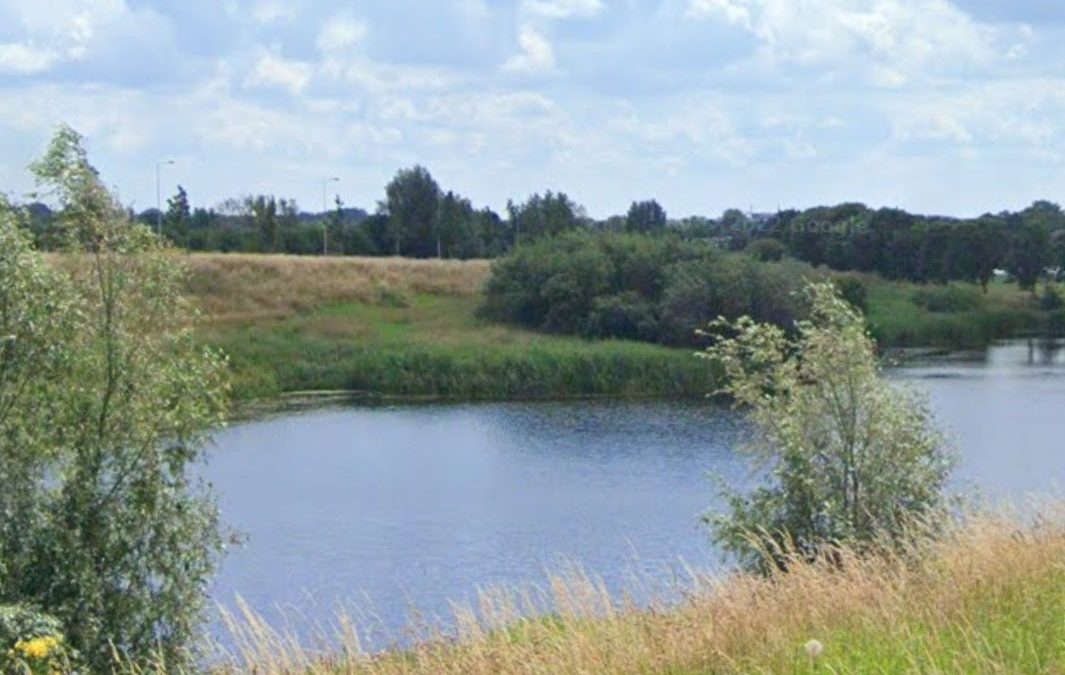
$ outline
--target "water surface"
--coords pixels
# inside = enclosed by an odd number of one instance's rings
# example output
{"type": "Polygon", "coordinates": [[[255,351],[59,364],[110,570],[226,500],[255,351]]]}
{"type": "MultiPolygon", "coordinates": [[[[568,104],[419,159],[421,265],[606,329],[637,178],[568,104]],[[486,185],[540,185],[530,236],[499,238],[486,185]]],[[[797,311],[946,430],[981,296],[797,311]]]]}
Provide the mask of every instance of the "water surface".
{"type": "MultiPolygon", "coordinates": [[[[230,552],[212,590],[216,599],[229,605],[237,592],[255,608],[277,621],[281,607],[319,617],[343,599],[370,613],[379,633],[395,634],[408,620],[411,606],[431,615],[447,615],[450,600],[471,601],[478,587],[543,582],[546,570],[556,571],[575,561],[601,577],[613,590],[629,586],[634,576],[666,581],[682,572],[681,561],[703,568],[720,564],[698,517],[719,505],[709,471],[739,486],[751,480],[746,460],[735,451],[743,436],[744,422],[729,409],[702,403],[599,401],[334,408],[239,424],[220,434],[208,473],[220,495],[225,521],[248,536],[247,545],[230,552]]],[[[987,496],[1016,499],[1061,488],[1065,478],[1065,353],[1055,344],[1012,342],[971,359],[955,359],[894,371],[891,376],[927,391],[941,422],[948,428],[962,453],[955,483],[977,485],[987,496]]]]}

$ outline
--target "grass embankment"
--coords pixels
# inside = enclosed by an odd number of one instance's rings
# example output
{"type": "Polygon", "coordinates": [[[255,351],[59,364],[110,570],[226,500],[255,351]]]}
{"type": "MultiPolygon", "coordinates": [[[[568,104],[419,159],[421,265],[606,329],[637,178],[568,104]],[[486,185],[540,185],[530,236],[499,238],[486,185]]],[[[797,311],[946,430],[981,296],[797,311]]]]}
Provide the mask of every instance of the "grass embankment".
{"type": "MultiPolygon", "coordinates": [[[[691,359],[692,351],[626,341],[590,341],[579,338],[549,335],[487,322],[476,317],[481,287],[490,272],[488,261],[423,261],[389,258],[329,258],[242,254],[199,254],[187,256],[190,273],[189,292],[207,315],[203,338],[229,353],[234,371],[234,393],[238,399],[268,398],[293,391],[347,391],[392,396],[479,399],[551,398],[590,396],[701,396],[715,388],[714,375],[707,363],[691,359]]],[[[884,347],[980,348],[993,340],[1028,330],[1042,330],[1065,315],[1040,312],[1032,295],[1007,284],[992,284],[986,296],[976,285],[925,286],[886,281],[870,275],[861,276],[867,290],[867,310],[873,334],[884,347]]]]}
{"type": "Polygon", "coordinates": [[[868,291],[866,313],[873,335],[882,347],[936,347],[952,349],[967,349],[982,348],[994,341],[1027,332],[1060,333],[1065,326],[1065,314],[1060,311],[1047,312],[1039,310],[1039,299],[1030,292],[1020,290],[1017,285],[998,282],[990,284],[985,295],[977,284],[953,282],[947,285],[919,284],[887,281],[871,275],[862,275],[868,291]]]}
{"type": "Polygon", "coordinates": [[[395,396],[477,399],[550,398],[604,395],[627,396],[697,396],[714,389],[713,372],[687,350],[623,341],[591,342],[577,338],[545,335],[484,322],[475,316],[481,285],[489,272],[487,261],[417,261],[400,259],[338,258],[209,254],[189,256],[190,294],[207,315],[202,337],[227,351],[233,367],[235,395],[240,399],[265,398],[292,391],[343,391],[395,396]]]}
{"type": "Polygon", "coordinates": [[[996,519],[974,522],[938,542],[917,545],[905,555],[863,558],[843,552],[840,567],[829,564],[799,565],[773,578],[740,575],[718,580],[695,575],[681,603],[641,609],[612,601],[597,583],[587,580],[556,581],[545,595],[485,593],[478,608],[456,611],[461,637],[427,641],[410,650],[366,656],[351,630],[338,630],[334,653],[307,652],[250,616],[233,621],[239,653],[228,670],[267,673],[365,673],[374,675],[528,673],[669,673],[675,675],[733,673],[1065,673],[1065,528],[1059,516],[1026,529],[996,519]],[[820,641],[824,651],[815,659],[803,648],[810,639],[820,641]],[[548,619],[521,619],[531,613],[547,614],[548,619]]]}

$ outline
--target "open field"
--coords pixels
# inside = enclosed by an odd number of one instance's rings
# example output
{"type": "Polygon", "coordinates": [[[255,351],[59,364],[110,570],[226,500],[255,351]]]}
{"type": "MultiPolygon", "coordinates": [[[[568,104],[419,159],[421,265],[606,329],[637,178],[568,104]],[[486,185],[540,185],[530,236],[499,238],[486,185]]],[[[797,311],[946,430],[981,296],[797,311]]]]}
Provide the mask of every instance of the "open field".
{"type": "Polygon", "coordinates": [[[917,543],[904,555],[860,557],[844,551],[836,564],[799,565],[771,579],[737,574],[720,580],[695,574],[684,586],[682,602],[641,609],[611,600],[595,581],[581,575],[557,579],[543,593],[485,592],[478,607],[456,610],[461,634],[458,640],[437,638],[411,650],[366,657],[355,633],[341,629],[332,640],[336,652],[308,652],[251,616],[231,618],[238,648],[234,663],[253,664],[257,673],[477,674],[512,673],[665,673],[690,675],[720,673],[1065,673],[1065,526],[1060,515],[1040,519],[1037,526],[1021,527],[1002,519],[975,519],[942,540],[917,543]],[[822,655],[812,658],[803,647],[812,639],[824,646],[822,655]],[[533,612],[550,617],[539,620],[522,619],[533,612]]]}
{"type": "MultiPolygon", "coordinates": [[[[229,353],[234,371],[234,393],[240,399],[272,397],[286,392],[349,391],[379,395],[498,399],[610,395],[629,396],[700,396],[714,389],[714,373],[687,350],[626,341],[590,341],[574,337],[555,336],[486,322],[476,316],[480,289],[490,270],[488,261],[444,261],[389,258],[332,258],[242,254],[195,254],[184,257],[190,273],[188,292],[204,313],[203,339],[229,353]]],[[[873,336],[885,347],[977,348],[1020,331],[1045,329],[1051,321],[1065,326],[1061,315],[1037,311],[1034,297],[1013,285],[993,284],[985,296],[976,285],[925,286],[886,281],[870,275],[860,276],[867,289],[867,311],[873,336]]]]}

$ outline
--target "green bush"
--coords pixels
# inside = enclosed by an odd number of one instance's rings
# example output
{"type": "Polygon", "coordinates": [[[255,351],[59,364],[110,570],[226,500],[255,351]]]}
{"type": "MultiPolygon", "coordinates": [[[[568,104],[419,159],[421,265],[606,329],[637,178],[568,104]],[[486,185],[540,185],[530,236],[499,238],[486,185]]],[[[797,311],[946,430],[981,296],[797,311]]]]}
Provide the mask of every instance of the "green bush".
{"type": "Polygon", "coordinates": [[[675,345],[693,345],[695,330],[719,315],[734,318],[747,314],[781,325],[790,325],[801,312],[793,293],[804,277],[814,272],[807,266],[797,262],[763,263],[748,256],[724,253],[704,242],[684,241],[676,237],[582,232],[537,241],[496,262],[486,285],[482,316],[550,332],[600,337],[624,337],[675,345]]]}
{"type": "Polygon", "coordinates": [[[76,660],[76,654],[68,645],[63,635],[61,622],[54,617],[20,605],[0,605],[0,672],[4,675],[48,675],[71,672],[76,660]]]}
{"type": "Polygon", "coordinates": [[[874,343],[867,333],[864,318],[827,282],[810,285],[811,319],[800,323],[794,338],[777,327],[744,318],[715,324],[724,336],[705,355],[721,365],[725,374],[723,391],[744,407],[758,431],[748,449],[768,466],[768,484],[750,492],[727,492],[731,512],[707,516],[717,540],[747,566],[759,570],[786,569],[795,555],[808,560],[831,554],[834,547],[845,545],[859,550],[903,541],[909,524],[938,515],[945,505],[944,490],[954,459],[936,428],[927,402],[912,391],[896,387],[881,376],[874,343]]]}
{"type": "Polygon", "coordinates": [[[587,337],[600,338],[620,338],[653,341],[658,337],[658,321],[653,304],[634,291],[627,291],[616,295],[602,296],[595,299],[584,333],[587,337]]]}
{"type": "Polygon", "coordinates": [[[850,275],[841,275],[834,278],[835,285],[841,296],[845,300],[857,309],[863,312],[867,311],[867,288],[865,283],[859,277],[850,275]]]}
{"type": "Polygon", "coordinates": [[[1047,312],[1053,312],[1063,308],[1065,304],[1060,294],[1054,286],[1047,284],[1043,292],[1040,296],[1040,310],[1047,312]]]}
{"type": "Polygon", "coordinates": [[[757,260],[765,262],[777,262],[783,259],[786,253],[786,248],[784,244],[777,239],[769,238],[760,238],[752,241],[746,248],[746,252],[757,260]]]}
{"type": "MultiPolygon", "coordinates": [[[[194,313],[181,294],[183,272],[178,262],[146,227],[128,221],[124,207],[109,193],[89,163],[76,132],[63,127],[34,172],[60,203],[68,265],[52,264],[34,251],[13,214],[0,206],[0,443],[0,598],[46,609],[61,622],[65,636],[93,671],[109,672],[116,652],[138,666],[160,657],[176,668],[188,663],[201,632],[210,576],[222,545],[217,509],[191,469],[200,461],[210,430],[224,420],[225,361],[218,353],[195,344],[191,332],[194,313]]],[[[28,655],[40,654],[42,645],[35,644],[28,655]]]]}
{"type": "Polygon", "coordinates": [[[953,313],[973,310],[979,308],[983,302],[983,296],[974,288],[963,287],[951,284],[944,286],[928,286],[915,291],[912,298],[914,304],[930,312],[939,313],[953,313]]]}

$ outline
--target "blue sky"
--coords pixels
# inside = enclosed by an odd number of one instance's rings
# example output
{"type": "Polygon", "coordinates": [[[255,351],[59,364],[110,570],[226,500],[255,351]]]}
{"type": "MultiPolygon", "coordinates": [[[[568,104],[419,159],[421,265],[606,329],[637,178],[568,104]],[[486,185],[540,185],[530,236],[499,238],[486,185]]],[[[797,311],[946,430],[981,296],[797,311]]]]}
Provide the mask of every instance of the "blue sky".
{"type": "Polygon", "coordinates": [[[1048,0],[360,0],[348,3],[313,0],[0,0],[0,187],[16,198],[33,188],[24,166],[42,150],[55,124],[65,121],[85,134],[93,160],[126,201],[142,209],[155,204],[154,166],[163,157],[177,160],[163,171],[163,194],[183,183],[198,206],[257,191],[296,198],[305,209],[321,208],[322,178],[336,174],[345,203],[372,208],[396,169],[421,162],[445,186],[495,208],[544,189],[564,190],[598,218],[625,210],[632,199],[656,197],[673,216],[718,213],[728,206],[769,210],[851,200],[959,216],[1022,206],[1038,198],[1065,199],[1065,1],[1048,0]]]}

